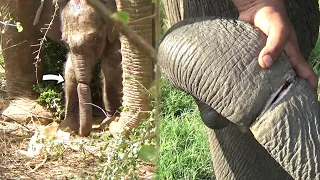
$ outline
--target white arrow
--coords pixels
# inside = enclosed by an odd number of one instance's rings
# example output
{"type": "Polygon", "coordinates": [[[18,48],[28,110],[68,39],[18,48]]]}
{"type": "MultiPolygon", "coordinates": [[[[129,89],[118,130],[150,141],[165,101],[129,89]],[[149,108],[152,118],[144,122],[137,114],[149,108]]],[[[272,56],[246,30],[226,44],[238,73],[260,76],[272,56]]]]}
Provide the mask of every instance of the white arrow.
{"type": "Polygon", "coordinates": [[[43,79],[43,81],[52,80],[56,80],[57,82],[57,84],[64,82],[64,79],[60,74],[56,75],[50,74],[46,74],[48,75],[43,75],[42,81],[43,79]]]}

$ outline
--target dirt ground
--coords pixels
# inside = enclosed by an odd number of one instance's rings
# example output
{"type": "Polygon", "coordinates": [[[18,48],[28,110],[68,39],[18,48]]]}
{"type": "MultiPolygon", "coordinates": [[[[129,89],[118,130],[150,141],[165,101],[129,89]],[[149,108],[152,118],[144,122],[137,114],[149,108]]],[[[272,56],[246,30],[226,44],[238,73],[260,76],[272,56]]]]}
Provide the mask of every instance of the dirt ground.
{"type": "MultiPolygon", "coordinates": [[[[15,122],[5,122],[0,119],[0,179],[96,179],[95,173],[102,162],[100,148],[104,144],[86,143],[81,143],[84,144],[81,149],[77,142],[85,142],[90,140],[76,136],[71,136],[69,140],[61,143],[60,146],[54,145],[48,147],[48,143],[45,145],[46,153],[40,152],[39,156],[31,154],[44,147],[37,147],[38,142],[37,138],[42,135],[51,136],[53,131],[57,126],[57,124],[44,127],[37,127],[38,130],[41,129],[40,135],[35,133],[34,128],[31,123],[28,125],[22,125],[15,122]],[[31,148],[34,151],[30,151],[31,148]]],[[[154,165],[140,162],[140,168],[136,172],[138,175],[139,179],[152,179],[155,169],[154,165]]],[[[103,132],[95,132],[94,137],[99,137],[103,132]]],[[[113,177],[106,175],[104,179],[110,179],[113,177]]]]}

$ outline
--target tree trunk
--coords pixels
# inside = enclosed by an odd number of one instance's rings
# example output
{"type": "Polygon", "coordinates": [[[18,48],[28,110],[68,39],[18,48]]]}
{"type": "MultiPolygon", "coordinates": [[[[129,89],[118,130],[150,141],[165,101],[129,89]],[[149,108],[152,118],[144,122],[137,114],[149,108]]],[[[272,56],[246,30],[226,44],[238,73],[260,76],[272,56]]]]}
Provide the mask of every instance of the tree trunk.
{"type": "MultiPolygon", "coordinates": [[[[122,57],[123,79],[123,110],[121,113],[119,122],[121,126],[121,129],[128,127],[130,130],[140,119],[147,117],[145,111],[150,111],[150,102],[148,90],[152,80],[153,66],[151,58],[150,59],[146,53],[139,49],[123,35],[120,36],[122,57]]],[[[152,18],[138,20],[152,15],[152,0],[116,0],[118,11],[124,11],[128,13],[130,18],[129,27],[136,32],[149,43],[152,44],[152,18]]]]}

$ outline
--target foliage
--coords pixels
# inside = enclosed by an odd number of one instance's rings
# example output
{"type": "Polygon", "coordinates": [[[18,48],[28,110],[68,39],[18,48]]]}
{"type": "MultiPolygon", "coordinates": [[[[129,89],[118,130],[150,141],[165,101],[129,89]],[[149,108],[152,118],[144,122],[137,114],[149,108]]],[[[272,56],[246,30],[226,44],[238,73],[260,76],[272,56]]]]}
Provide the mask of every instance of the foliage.
{"type": "Polygon", "coordinates": [[[124,23],[124,24],[128,24],[130,19],[129,16],[129,14],[127,12],[123,11],[118,11],[114,13],[113,13],[112,17],[113,15],[113,19],[114,17],[117,21],[118,20],[124,23]]]}
{"type": "Polygon", "coordinates": [[[311,64],[314,70],[319,77],[320,75],[320,38],[318,38],[317,42],[315,46],[315,47],[311,53],[309,57],[309,61],[311,64]]]}
{"type": "MultiPolygon", "coordinates": [[[[61,118],[64,112],[64,92],[62,84],[56,84],[56,81],[53,82],[45,81],[44,82],[34,85],[34,89],[39,95],[37,102],[46,107],[54,111],[55,116],[61,118]]],[[[43,61],[44,69],[44,74],[63,74],[63,67],[65,60],[67,50],[61,45],[49,39],[49,40],[45,42],[44,49],[44,57],[43,61]]]]}
{"type": "Polygon", "coordinates": [[[54,113],[55,117],[58,117],[58,119],[62,119],[60,118],[63,117],[64,111],[64,103],[63,99],[64,95],[64,92],[61,85],[56,85],[56,82],[46,82],[42,84],[38,84],[34,85],[34,89],[39,95],[37,102],[42,105],[49,109],[51,109],[54,113]]]}
{"type": "Polygon", "coordinates": [[[0,67],[1,65],[4,69],[4,61],[2,53],[0,51],[0,67]]]}
{"type": "MultiPolygon", "coordinates": [[[[0,18],[4,19],[2,20],[4,21],[0,21],[0,25],[1,24],[5,26],[7,26],[16,27],[16,28],[18,32],[22,32],[23,30],[23,28],[20,22],[17,22],[13,20],[13,17],[12,19],[10,14],[3,15],[0,11],[0,18]]],[[[4,27],[1,32],[2,33],[4,33],[4,27]]]]}
{"type": "Polygon", "coordinates": [[[187,95],[187,94],[181,92],[176,89],[163,80],[162,79],[161,94],[162,102],[161,107],[162,111],[162,115],[173,115],[174,117],[178,117],[187,112],[191,110],[192,111],[197,108],[192,97],[187,95]]]}
{"type": "Polygon", "coordinates": [[[100,179],[124,179],[124,177],[131,179],[137,179],[137,175],[135,171],[140,167],[140,159],[149,160],[152,162],[156,158],[156,154],[155,148],[156,144],[155,131],[156,133],[155,124],[154,113],[150,111],[150,118],[142,121],[132,130],[128,138],[126,138],[126,134],[122,133],[123,134],[111,136],[108,130],[99,140],[106,142],[105,146],[100,148],[102,156],[100,159],[102,159],[101,164],[96,173],[95,178],[100,179]],[[148,155],[147,159],[145,155],[148,155]]]}
{"type": "Polygon", "coordinates": [[[44,61],[43,59],[44,67],[45,71],[44,74],[59,74],[57,73],[63,74],[63,66],[66,60],[67,49],[63,46],[49,39],[45,42],[44,49],[44,61]]]}

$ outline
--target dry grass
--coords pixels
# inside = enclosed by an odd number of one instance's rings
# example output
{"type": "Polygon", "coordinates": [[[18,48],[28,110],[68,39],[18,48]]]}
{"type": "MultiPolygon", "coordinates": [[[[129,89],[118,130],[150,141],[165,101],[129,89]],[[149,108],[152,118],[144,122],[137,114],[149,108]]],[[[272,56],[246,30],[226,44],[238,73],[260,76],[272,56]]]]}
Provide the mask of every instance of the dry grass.
{"type": "MultiPolygon", "coordinates": [[[[62,142],[48,141],[49,138],[42,143],[43,146],[40,154],[33,157],[29,157],[22,152],[28,152],[28,147],[34,133],[34,131],[30,131],[21,125],[14,122],[8,122],[0,121],[0,154],[1,158],[0,165],[0,179],[96,179],[96,172],[102,162],[100,147],[106,146],[106,142],[98,141],[93,137],[100,137],[104,132],[94,132],[90,138],[81,138],[77,136],[71,136],[70,140],[62,142]]],[[[154,172],[154,165],[140,162],[140,168],[136,172],[138,175],[139,179],[152,179],[154,172]]],[[[35,125],[30,124],[26,126],[30,129],[35,129],[35,125]]],[[[41,127],[37,127],[37,129],[41,129],[41,127]]],[[[107,179],[111,178],[113,177],[107,177],[107,179]]]]}
{"type": "MultiPolygon", "coordinates": [[[[1,156],[0,167],[0,178],[3,179],[82,179],[84,178],[93,179],[95,170],[99,163],[99,158],[93,155],[97,153],[86,150],[77,150],[74,148],[69,147],[65,144],[61,144],[60,146],[48,148],[50,152],[44,152],[37,156],[29,157],[21,153],[21,151],[28,151],[28,144],[34,132],[25,131],[27,130],[16,123],[0,122],[0,134],[1,132],[0,141],[0,152],[1,156]],[[57,147],[63,148],[63,152],[57,153],[57,147]],[[52,155],[54,154],[60,154],[58,155],[52,155]]],[[[80,140],[76,136],[72,141],[80,140]]],[[[31,125],[28,126],[32,129],[31,125]]]]}

